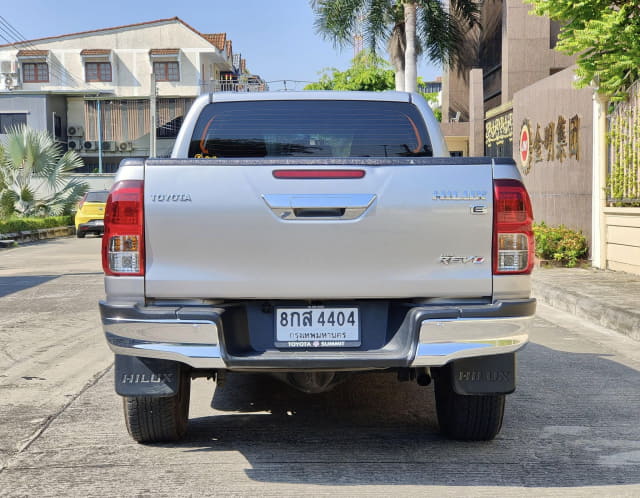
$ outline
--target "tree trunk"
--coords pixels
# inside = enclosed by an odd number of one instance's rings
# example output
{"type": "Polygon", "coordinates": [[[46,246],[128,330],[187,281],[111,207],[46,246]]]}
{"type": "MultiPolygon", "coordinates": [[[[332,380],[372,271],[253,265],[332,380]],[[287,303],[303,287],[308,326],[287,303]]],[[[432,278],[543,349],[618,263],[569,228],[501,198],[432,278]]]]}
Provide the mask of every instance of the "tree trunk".
{"type": "Polygon", "coordinates": [[[390,60],[395,70],[395,87],[396,91],[404,91],[405,87],[405,48],[406,46],[404,36],[404,23],[396,23],[393,29],[387,45],[388,52],[390,56],[390,60]]]}
{"type": "Polygon", "coordinates": [[[398,57],[392,57],[391,63],[394,67],[395,71],[395,91],[405,91],[405,81],[404,58],[404,54],[402,54],[398,57]]]}
{"type": "Polygon", "coordinates": [[[417,91],[417,64],[416,41],[416,4],[411,0],[406,0],[404,7],[405,31],[406,40],[405,61],[405,91],[412,92],[417,91]]]}
{"type": "Polygon", "coordinates": [[[404,69],[396,69],[395,74],[395,90],[398,91],[405,91],[405,74],[404,69]]]}

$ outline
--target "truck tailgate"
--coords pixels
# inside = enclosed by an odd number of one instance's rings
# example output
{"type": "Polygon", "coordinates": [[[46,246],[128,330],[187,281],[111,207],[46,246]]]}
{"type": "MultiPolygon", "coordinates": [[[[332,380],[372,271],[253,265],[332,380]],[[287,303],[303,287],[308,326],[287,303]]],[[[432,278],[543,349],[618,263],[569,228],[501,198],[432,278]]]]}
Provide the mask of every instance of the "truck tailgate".
{"type": "Polygon", "coordinates": [[[424,164],[374,164],[337,165],[330,170],[364,171],[364,177],[344,179],[283,179],[274,177],[274,170],[314,170],[308,165],[250,161],[168,160],[148,161],[145,170],[146,297],[162,299],[194,298],[227,299],[324,299],[436,297],[471,298],[492,295],[491,261],[492,237],[492,168],[489,162],[474,164],[434,158],[424,164]]]}

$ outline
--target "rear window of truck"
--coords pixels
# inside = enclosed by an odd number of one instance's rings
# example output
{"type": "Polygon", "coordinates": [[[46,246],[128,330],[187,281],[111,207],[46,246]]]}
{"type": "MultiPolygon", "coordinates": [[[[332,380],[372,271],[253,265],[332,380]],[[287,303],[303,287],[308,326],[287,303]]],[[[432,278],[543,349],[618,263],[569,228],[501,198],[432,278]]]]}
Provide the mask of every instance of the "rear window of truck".
{"type": "Polygon", "coordinates": [[[106,191],[89,191],[86,196],[85,202],[100,203],[106,203],[109,192],[105,190],[106,191]]]}
{"type": "Polygon", "coordinates": [[[410,103],[373,101],[284,100],[279,101],[224,102],[208,104],[203,110],[195,127],[189,150],[189,158],[253,158],[276,157],[409,157],[432,156],[433,152],[425,124],[418,109],[410,103]]]}

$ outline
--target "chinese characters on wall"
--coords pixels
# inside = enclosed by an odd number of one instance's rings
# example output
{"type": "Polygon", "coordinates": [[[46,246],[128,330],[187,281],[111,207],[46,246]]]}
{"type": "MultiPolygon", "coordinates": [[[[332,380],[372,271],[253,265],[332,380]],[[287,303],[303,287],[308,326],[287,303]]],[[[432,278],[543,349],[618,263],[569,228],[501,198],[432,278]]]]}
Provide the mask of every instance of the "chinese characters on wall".
{"type": "Polygon", "coordinates": [[[532,163],[557,161],[561,163],[571,158],[580,159],[579,135],[580,125],[580,118],[577,114],[567,120],[562,114],[556,119],[545,124],[536,123],[534,127],[526,121],[524,125],[531,128],[529,134],[521,134],[520,150],[523,161],[522,165],[525,173],[529,172],[532,163]],[[523,142],[523,136],[528,138],[523,142]],[[528,161],[524,161],[525,156],[528,161]]]}

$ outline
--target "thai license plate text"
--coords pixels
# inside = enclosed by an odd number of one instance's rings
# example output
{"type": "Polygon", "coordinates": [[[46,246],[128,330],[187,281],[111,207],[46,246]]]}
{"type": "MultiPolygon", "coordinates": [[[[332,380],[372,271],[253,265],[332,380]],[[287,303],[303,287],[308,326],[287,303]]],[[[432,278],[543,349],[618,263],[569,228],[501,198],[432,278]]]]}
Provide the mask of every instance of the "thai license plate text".
{"type": "Polygon", "coordinates": [[[328,348],[356,347],[360,346],[359,308],[276,308],[276,339],[275,343],[276,347],[293,348],[328,348]]]}

